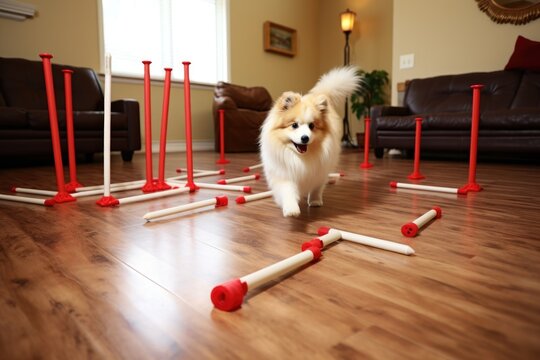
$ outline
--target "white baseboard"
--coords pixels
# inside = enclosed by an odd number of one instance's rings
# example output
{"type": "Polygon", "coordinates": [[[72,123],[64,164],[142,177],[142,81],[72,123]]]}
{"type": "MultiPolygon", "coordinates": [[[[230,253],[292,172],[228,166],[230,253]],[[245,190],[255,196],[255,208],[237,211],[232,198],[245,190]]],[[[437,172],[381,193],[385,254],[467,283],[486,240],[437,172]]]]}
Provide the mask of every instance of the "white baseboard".
{"type": "MultiPolygon", "coordinates": [[[[214,140],[194,140],[192,143],[192,151],[205,151],[214,150],[214,140]]],[[[186,142],[182,140],[168,140],[166,146],[166,152],[186,152],[186,142]]],[[[160,146],[159,141],[152,141],[152,153],[159,153],[160,146]]],[[[144,152],[144,143],[141,151],[144,152]]]]}

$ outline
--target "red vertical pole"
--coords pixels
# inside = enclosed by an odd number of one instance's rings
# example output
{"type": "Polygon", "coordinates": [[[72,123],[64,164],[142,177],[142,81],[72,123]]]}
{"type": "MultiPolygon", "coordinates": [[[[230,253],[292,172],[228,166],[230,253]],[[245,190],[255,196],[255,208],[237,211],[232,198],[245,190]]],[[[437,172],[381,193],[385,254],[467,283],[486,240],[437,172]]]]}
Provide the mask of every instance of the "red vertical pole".
{"type": "Polygon", "coordinates": [[[469,168],[468,179],[468,183],[459,189],[467,192],[470,191],[475,191],[477,192],[482,190],[482,188],[476,181],[477,148],[478,144],[478,137],[480,114],[480,92],[484,85],[477,84],[470,86],[473,90],[472,107],[471,132],[470,153],[469,168]]]}
{"type": "Polygon", "coordinates": [[[370,137],[370,117],[366,115],[365,120],[365,126],[364,151],[364,162],[360,164],[360,168],[367,169],[373,167],[373,164],[369,163],[369,159],[370,137]]]}
{"type": "Polygon", "coordinates": [[[50,124],[51,131],[51,135],[55,165],[57,188],[57,193],[52,200],[59,203],[77,200],[69,194],[65,189],[65,185],[61,149],[57,115],[52,70],[51,62],[52,54],[43,53],[39,55],[42,59],[43,65],[45,82],[50,124]]]}
{"type": "Polygon", "coordinates": [[[196,191],[198,187],[193,180],[193,164],[192,143],[191,112],[190,93],[190,89],[189,68],[190,62],[186,61],[183,62],[184,68],[184,90],[185,124],[186,149],[187,165],[187,171],[188,173],[186,187],[189,187],[191,192],[196,191]]]}
{"type": "Polygon", "coordinates": [[[144,64],[144,92],[145,114],[145,138],[146,172],[146,182],[142,189],[143,192],[153,192],[157,190],[154,185],[152,169],[152,146],[151,123],[151,92],[150,71],[150,67],[151,61],[146,60],[141,62],[144,64]]]}
{"type": "Polygon", "coordinates": [[[415,140],[414,161],[414,166],[413,173],[409,174],[407,178],[414,180],[424,179],[426,177],[421,174],[419,170],[420,166],[420,149],[421,139],[422,121],[422,117],[415,118],[416,124],[415,140]]]}
{"type": "Polygon", "coordinates": [[[73,71],[69,69],[63,69],[64,78],[65,100],[66,121],[66,125],[68,149],[69,170],[70,176],[70,182],[64,185],[67,192],[75,192],[77,187],[83,186],[77,181],[76,168],[76,158],[75,151],[74,132],[72,94],[72,77],[73,71]]]}
{"type": "Polygon", "coordinates": [[[172,187],[166,183],[164,179],[165,168],[165,164],[167,133],[168,121],[169,105],[171,82],[171,76],[172,68],[164,68],[165,72],[165,77],[163,99],[161,126],[160,147],[159,160],[158,181],[156,185],[158,190],[164,190],[169,189],[172,187]]]}
{"type": "Polygon", "coordinates": [[[220,159],[215,163],[220,164],[226,164],[231,162],[225,158],[225,146],[224,125],[224,109],[219,109],[218,111],[219,115],[220,135],[220,159]]]}

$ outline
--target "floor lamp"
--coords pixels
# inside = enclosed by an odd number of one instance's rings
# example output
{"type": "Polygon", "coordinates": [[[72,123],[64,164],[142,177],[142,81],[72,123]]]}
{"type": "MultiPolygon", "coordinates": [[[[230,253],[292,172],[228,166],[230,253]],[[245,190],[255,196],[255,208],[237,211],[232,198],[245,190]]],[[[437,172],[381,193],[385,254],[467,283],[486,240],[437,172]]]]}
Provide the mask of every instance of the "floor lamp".
{"type": "MultiPolygon", "coordinates": [[[[348,67],[350,60],[350,55],[349,36],[353,29],[356,15],[356,13],[347,8],[348,9],[340,14],[341,22],[341,28],[345,36],[344,59],[344,65],[348,67]]],[[[348,115],[349,110],[348,107],[348,98],[346,98],[345,105],[345,109],[343,121],[343,128],[342,145],[346,147],[357,147],[352,143],[351,138],[348,115]]]]}

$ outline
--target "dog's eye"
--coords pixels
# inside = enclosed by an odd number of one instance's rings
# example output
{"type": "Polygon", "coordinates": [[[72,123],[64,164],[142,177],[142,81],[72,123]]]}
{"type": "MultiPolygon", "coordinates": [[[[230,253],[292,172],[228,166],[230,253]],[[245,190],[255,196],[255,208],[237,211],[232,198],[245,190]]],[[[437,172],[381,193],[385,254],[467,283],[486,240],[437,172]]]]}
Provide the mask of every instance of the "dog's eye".
{"type": "Polygon", "coordinates": [[[297,129],[299,127],[298,123],[294,122],[296,123],[294,123],[291,125],[293,129],[297,129]]]}
{"type": "Polygon", "coordinates": [[[315,128],[315,124],[314,123],[310,123],[309,125],[309,129],[312,130],[315,128]]]}

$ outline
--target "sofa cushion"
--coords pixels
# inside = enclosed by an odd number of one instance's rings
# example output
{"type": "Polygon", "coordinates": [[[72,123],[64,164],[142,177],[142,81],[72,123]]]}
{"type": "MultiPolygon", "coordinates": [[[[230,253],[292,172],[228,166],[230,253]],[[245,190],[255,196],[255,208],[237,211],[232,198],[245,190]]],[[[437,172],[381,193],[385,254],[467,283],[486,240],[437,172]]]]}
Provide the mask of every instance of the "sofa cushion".
{"type": "Polygon", "coordinates": [[[487,111],[481,114],[480,129],[503,130],[535,130],[540,129],[540,107],[534,108],[522,108],[510,110],[491,111],[487,111]]]}
{"type": "Polygon", "coordinates": [[[0,107],[0,129],[24,129],[29,127],[29,125],[26,116],[26,112],[23,108],[9,107],[0,107]]]}
{"type": "Polygon", "coordinates": [[[527,71],[523,75],[521,82],[511,107],[513,109],[519,108],[536,107],[536,108],[540,107],[540,72],[527,71]]]}
{"type": "Polygon", "coordinates": [[[474,84],[483,84],[480,105],[482,110],[496,110],[509,108],[516,92],[521,78],[521,73],[512,71],[497,71],[493,72],[473,73],[440,76],[429,78],[411,80],[405,94],[404,105],[410,108],[412,113],[418,114],[427,113],[460,112],[470,112],[472,107],[472,90],[470,86],[474,84]]]}
{"type": "Polygon", "coordinates": [[[515,69],[540,71],[540,42],[531,40],[519,35],[516,41],[514,50],[506,66],[505,65],[505,70],[511,70],[515,69]]]}
{"type": "MultiPolygon", "coordinates": [[[[439,131],[437,130],[450,131],[461,130],[470,131],[471,127],[471,113],[462,113],[446,113],[426,114],[411,116],[383,116],[376,119],[375,127],[378,131],[395,130],[393,131],[411,130],[415,131],[415,117],[422,117],[422,131],[439,131]]],[[[540,129],[540,108],[521,108],[519,109],[509,110],[485,111],[480,114],[479,128],[487,130],[533,130],[540,129]]]]}
{"type": "Polygon", "coordinates": [[[471,128],[471,113],[458,112],[456,113],[446,113],[424,114],[420,114],[412,116],[384,116],[376,119],[376,126],[377,130],[415,130],[416,126],[416,117],[422,117],[422,130],[467,130],[471,128]]]}
{"type": "MultiPolygon", "coordinates": [[[[90,130],[103,131],[104,126],[103,113],[101,112],[83,112],[75,111],[73,115],[74,129],[87,131],[90,130]]],[[[49,114],[48,110],[30,110],[28,113],[28,122],[32,130],[49,130],[50,128],[49,114]]],[[[111,130],[123,130],[127,129],[127,118],[126,114],[113,112],[111,115],[111,130]]],[[[58,111],[57,114],[59,127],[60,131],[66,129],[66,116],[65,111],[58,111]]]]}

